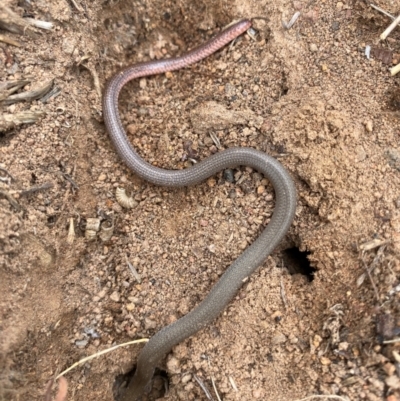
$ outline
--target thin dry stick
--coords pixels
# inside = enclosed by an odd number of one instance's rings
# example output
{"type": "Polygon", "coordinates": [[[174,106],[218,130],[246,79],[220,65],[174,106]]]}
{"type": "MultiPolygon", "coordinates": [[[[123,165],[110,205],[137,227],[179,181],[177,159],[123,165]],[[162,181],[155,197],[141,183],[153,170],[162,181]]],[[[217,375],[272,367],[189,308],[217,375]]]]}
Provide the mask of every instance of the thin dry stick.
{"type": "Polygon", "coordinates": [[[395,339],[383,341],[383,344],[387,344],[398,343],[400,342],[400,338],[395,338],[395,339]]]}
{"type": "Polygon", "coordinates": [[[194,373],[194,377],[197,382],[201,388],[204,392],[208,400],[213,401],[214,401],[213,397],[212,396],[207,388],[201,379],[195,374],[194,373]]]}
{"type": "Polygon", "coordinates": [[[385,40],[387,37],[395,28],[400,22],[400,15],[397,17],[396,17],[386,30],[380,35],[380,39],[383,40],[385,40]]]}
{"type": "Polygon", "coordinates": [[[281,296],[286,310],[287,308],[288,310],[288,304],[287,302],[285,289],[284,284],[282,278],[282,276],[280,281],[281,291],[281,296]]]}
{"type": "MultiPolygon", "coordinates": [[[[369,267],[367,265],[365,261],[364,256],[365,252],[363,251],[361,255],[361,259],[364,266],[367,274],[370,280],[374,290],[374,292],[378,302],[379,302],[379,294],[374,282],[372,278],[371,272],[374,270],[377,264],[380,260],[386,248],[386,246],[385,245],[381,245],[378,250],[377,253],[369,267]]],[[[364,279],[363,278],[360,284],[361,285],[364,279]]]]}
{"type": "Polygon", "coordinates": [[[371,7],[387,16],[393,20],[395,19],[395,17],[381,8],[373,4],[370,4],[371,7]]]}
{"type": "Polygon", "coordinates": [[[137,271],[135,267],[132,265],[128,259],[127,255],[125,255],[126,260],[128,267],[129,268],[131,273],[133,276],[137,281],[140,284],[142,280],[140,275],[137,271]]]}
{"type": "Polygon", "coordinates": [[[36,192],[41,192],[54,187],[52,186],[54,186],[52,182],[47,182],[45,183],[40,185],[34,186],[28,189],[24,190],[23,189],[20,193],[20,196],[27,196],[32,194],[36,192]]]}
{"type": "Polygon", "coordinates": [[[400,72],[400,64],[397,65],[390,70],[391,74],[391,76],[393,76],[400,72]]]}
{"type": "Polygon", "coordinates": [[[4,35],[0,34],[0,41],[20,48],[21,44],[15,40],[4,35]]]}
{"type": "Polygon", "coordinates": [[[306,401],[316,399],[332,399],[342,401],[350,401],[346,398],[344,398],[340,396],[334,395],[314,395],[301,399],[293,400],[296,401],[306,401]]]}
{"type": "Polygon", "coordinates": [[[292,17],[290,21],[287,23],[286,24],[283,20],[282,23],[283,27],[288,30],[292,27],[297,20],[301,14],[298,10],[292,17]]]}
{"type": "MultiPolygon", "coordinates": [[[[211,379],[214,391],[218,400],[219,401],[221,401],[221,399],[219,395],[218,391],[216,387],[215,381],[213,376],[211,373],[211,379]]],[[[209,358],[207,358],[208,364],[211,371],[211,364],[209,358]]]]}
{"type": "Polygon", "coordinates": [[[379,294],[376,286],[373,280],[371,273],[368,268],[368,267],[364,262],[364,266],[366,270],[372,285],[377,300],[379,303],[379,294]]]}
{"type": "Polygon", "coordinates": [[[93,359],[122,347],[126,346],[140,343],[147,342],[150,340],[148,339],[138,339],[140,340],[136,340],[121,344],[115,346],[101,351],[97,353],[84,358],[75,363],[67,369],[60,373],[56,378],[56,380],[63,376],[70,371],[76,367],[93,359]]]}
{"type": "Polygon", "coordinates": [[[78,11],[82,13],[84,12],[84,10],[75,0],[71,0],[71,2],[78,11]]]}

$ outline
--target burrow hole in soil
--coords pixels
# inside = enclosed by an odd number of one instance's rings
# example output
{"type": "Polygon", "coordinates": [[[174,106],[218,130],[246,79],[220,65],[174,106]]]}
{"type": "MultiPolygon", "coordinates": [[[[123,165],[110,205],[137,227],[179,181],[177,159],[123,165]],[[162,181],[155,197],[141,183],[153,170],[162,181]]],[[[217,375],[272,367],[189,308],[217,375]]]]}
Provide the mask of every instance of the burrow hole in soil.
{"type": "MultiPolygon", "coordinates": [[[[151,385],[151,389],[149,393],[142,396],[141,401],[150,401],[158,399],[164,397],[168,389],[169,385],[169,381],[168,376],[166,371],[156,368],[151,385]]],[[[113,395],[115,401],[119,401],[127,386],[131,379],[132,379],[136,369],[136,364],[131,370],[124,374],[121,374],[116,377],[113,384],[113,395]]]]}
{"type": "Polygon", "coordinates": [[[292,275],[297,274],[301,274],[307,277],[308,281],[313,281],[316,270],[314,267],[312,267],[308,258],[311,252],[305,251],[300,251],[298,247],[294,247],[286,249],[282,252],[283,256],[284,265],[292,275]]]}

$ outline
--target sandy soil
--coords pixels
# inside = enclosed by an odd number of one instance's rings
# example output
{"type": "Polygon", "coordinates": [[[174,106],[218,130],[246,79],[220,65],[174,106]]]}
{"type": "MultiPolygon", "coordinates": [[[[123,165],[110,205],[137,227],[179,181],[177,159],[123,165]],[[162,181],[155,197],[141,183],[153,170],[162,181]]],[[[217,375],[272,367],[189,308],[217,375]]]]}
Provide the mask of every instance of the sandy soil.
{"type": "MultiPolygon", "coordinates": [[[[52,78],[60,93],[45,103],[38,101],[1,106],[4,113],[45,110],[46,116],[34,124],[0,134],[0,400],[43,400],[47,381],[80,359],[117,344],[150,336],[194,307],[207,293],[227,266],[254,240],[274,210],[273,188],[260,174],[247,168],[222,173],[195,187],[176,190],[153,186],[137,178],[118,158],[106,134],[102,119],[101,90],[109,76],[130,63],[176,55],[206,40],[235,18],[258,16],[266,18],[254,22],[255,41],[246,34],[228,48],[185,70],[132,82],[123,90],[119,109],[132,143],[143,157],[155,165],[173,169],[187,168],[194,153],[200,160],[219,150],[209,134],[218,136],[222,148],[245,145],[265,151],[280,160],[294,178],[298,194],[297,216],[284,242],[246,283],[224,313],[209,327],[176,347],[161,367],[169,380],[169,391],[162,400],[216,400],[212,380],[222,400],[298,400],[311,395],[335,395],[335,400],[400,400],[400,351],[397,339],[400,332],[400,148],[400,77],[390,77],[389,66],[400,61],[400,27],[381,44],[378,38],[391,20],[362,1],[314,1],[256,0],[177,2],[156,0],[138,1],[39,0],[32,2],[5,1],[16,13],[55,23],[53,28],[34,37],[0,32],[22,43],[20,48],[0,42],[0,75],[2,82],[33,76],[35,81],[24,89],[52,78]],[[123,208],[116,200],[116,188],[121,187],[137,201],[132,209],[123,208]],[[298,10],[302,14],[289,31],[281,26],[298,10]],[[48,182],[53,186],[39,191],[23,192],[48,182]],[[90,230],[91,218],[101,223],[100,231],[90,230]],[[374,47],[371,60],[364,55],[366,44],[374,47]],[[392,51],[385,61],[380,48],[392,51]],[[127,261],[135,268],[140,277],[133,276],[127,261]],[[196,378],[211,392],[208,398],[196,378]]],[[[69,400],[112,400],[115,377],[132,369],[142,344],[120,349],[79,366],[67,374],[69,400]]],[[[396,16],[400,11],[397,1],[377,0],[377,5],[396,16]]]]}

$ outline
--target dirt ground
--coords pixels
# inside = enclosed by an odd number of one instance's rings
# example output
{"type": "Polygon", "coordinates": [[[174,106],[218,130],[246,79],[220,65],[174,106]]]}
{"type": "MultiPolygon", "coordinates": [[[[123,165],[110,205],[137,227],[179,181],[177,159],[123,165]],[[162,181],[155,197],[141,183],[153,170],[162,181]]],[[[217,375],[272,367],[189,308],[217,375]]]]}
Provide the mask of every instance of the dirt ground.
{"type": "MultiPolygon", "coordinates": [[[[241,0],[160,1],[72,0],[4,1],[16,14],[54,23],[54,29],[33,35],[0,32],[21,43],[21,48],[0,41],[0,81],[34,78],[21,92],[52,78],[59,93],[46,102],[38,100],[1,106],[0,112],[43,111],[47,114],[35,123],[0,133],[0,400],[43,400],[48,380],[83,358],[117,344],[148,337],[191,310],[206,294],[229,264],[255,239],[274,211],[273,187],[258,173],[246,167],[221,173],[198,186],[182,189],[164,189],[138,179],[117,157],[102,121],[101,91],[108,77],[127,64],[177,55],[203,42],[233,20],[245,17],[264,17],[254,21],[255,36],[243,35],[232,45],[190,68],[129,83],[120,96],[120,114],[134,147],[152,164],[175,170],[188,167],[193,156],[202,159],[221,149],[242,145],[260,149],[277,158],[290,172],[299,194],[295,221],[282,244],[246,282],[232,303],[212,325],[175,347],[161,367],[169,383],[168,394],[151,397],[169,400],[217,400],[212,381],[222,400],[400,400],[400,85],[400,75],[392,77],[388,69],[400,61],[400,27],[381,43],[378,38],[392,20],[360,0],[327,1],[241,0]],[[116,188],[123,188],[134,200],[134,208],[121,207],[116,198],[116,188]],[[297,10],[302,13],[291,29],[283,28],[297,10]],[[371,58],[365,56],[365,46],[372,46],[371,58]],[[210,134],[220,139],[218,147],[210,134]],[[99,230],[89,225],[101,223],[99,230]]],[[[112,400],[115,378],[133,368],[142,344],[122,348],[82,364],[65,375],[68,382],[68,400],[112,400]]],[[[398,0],[378,0],[375,4],[395,16],[400,13],[398,0]]]]}

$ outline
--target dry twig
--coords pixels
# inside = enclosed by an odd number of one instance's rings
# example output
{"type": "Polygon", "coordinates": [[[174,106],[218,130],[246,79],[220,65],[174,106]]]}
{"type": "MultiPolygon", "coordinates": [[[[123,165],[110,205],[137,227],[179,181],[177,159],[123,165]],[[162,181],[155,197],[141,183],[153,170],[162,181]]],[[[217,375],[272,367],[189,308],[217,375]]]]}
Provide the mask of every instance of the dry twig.
{"type": "Polygon", "coordinates": [[[28,196],[36,192],[38,192],[45,191],[45,190],[53,188],[54,184],[50,182],[46,182],[46,183],[40,185],[34,186],[28,189],[24,190],[20,192],[20,196],[28,196]]]}
{"type": "Polygon", "coordinates": [[[21,44],[15,40],[8,37],[4,35],[0,34],[0,42],[3,42],[20,48],[21,44]]]}
{"type": "Polygon", "coordinates": [[[293,400],[296,401],[307,401],[317,399],[333,400],[345,401],[349,401],[348,399],[340,396],[334,395],[313,395],[302,399],[293,400]]]}
{"type": "Polygon", "coordinates": [[[53,85],[54,80],[52,79],[44,83],[35,89],[17,94],[8,96],[8,97],[3,100],[3,104],[9,105],[17,102],[26,101],[30,101],[38,99],[45,95],[51,88],[53,85]]]}
{"type": "Polygon", "coordinates": [[[395,28],[400,22],[400,15],[398,16],[397,16],[385,31],[380,35],[380,39],[383,40],[385,40],[387,37],[395,28]]]}
{"type": "Polygon", "coordinates": [[[20,125],[29,123],[33,123],[37,121],[37,120],[45,115],[45,113],[41,111],[26,111],[13,114],[0,114],[0,132],[4,132],[11,129],[15,128],[20,125]]]}

